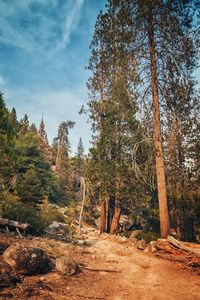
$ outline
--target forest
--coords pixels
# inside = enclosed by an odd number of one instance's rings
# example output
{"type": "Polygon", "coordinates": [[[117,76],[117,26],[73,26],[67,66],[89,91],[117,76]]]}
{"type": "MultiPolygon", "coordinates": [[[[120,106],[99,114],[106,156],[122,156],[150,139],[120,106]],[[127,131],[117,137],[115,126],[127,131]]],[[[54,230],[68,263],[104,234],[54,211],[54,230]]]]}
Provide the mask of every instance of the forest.
{"type": "Polygon", "coordinates": [[[198,67],[199,43],[198,1],[154,1],[147,4],[145,1],[131,1],[108,1],[106,11],[100,12],[97,18],[93,38],[90,45],[91,54],[87,68],[91,74],[87,84],[89,92],[89,101],[87,107],[82,107],[80,113],[88,113],[92,130],[92,147],[85,154],[81,137],[75,155],[70,152],[69,130],[76,126],[73,121],[65,120],[59,126],[57,135],[50,146],[45,129],[45,122],[42,118],[39,128],[30,123],[27,114],[19,121],[15,108],[8,110],[2,92],[0,99],[0,207],[1,217],[29,223],[34,227],[34,233],[41,234],[45,227],[54,220],[62,221],[63,217],[53,208],[52,204],[72,207],[75,219],[79,213],[82,197],[82,189],[81,178],[85,178],[86,198],[83,214],[84,220],[94,224],[100,219],[99,224],[100,232],[118,233],[121,225],[120,216],[126,216],[130,227],[166,237],[172,231],[177,239],[200,242],[200,138],[199,99],[198,82],[193,74],[198,67]]]}
{"type": "Polygon", "coordinates": [[[33,223],[36,233],[41,233],[44,228],[54,218],[63,219],[52,207],[48,215],[42,206],[47,203],[73,207],[76,214],[81,202],[81,178],[84,178],[86,189],[86,201],[83,215],[84,219],[95,223],[100,217],[100,231],[114,234],[119,232],[121,215],[126,216],[133,228],[137,228],[166,237],[170,232],[174,232],[177,238],[188,241],[200,241],[200,145],[199,92],[194,73],[198,65],[199,43],[198,10],[196,1],[154,1],[148,4],[144,1],[108,1],[106,12],[100,12],[96,21],[94,36],[90,45],[91,55],[87,67],[91,75],[87,83],[90,98],[87,107],[82,107],[80,113],[88,113],[92,130],[92,146],[86,155],[81,138],[75,154],[70,153],[69,130],[73,130],[75,122],[65,120],[59,125],[58,132],[51,145],[49,144],[43,118],[38,129],[34,124],[30,124],[27,114],[19,121],[15,108],[8,110],[2,93],[0,97],[0,158],[0,204],[2,217],[8,218],[23,222],[33,223]]]}
{"type": "MultiPolygon", "coordinates": [[[[88,98],[78,112],[81,124],[81,118],[86,115],[90,124],[90,149],[83,145],[84,138],[80,136],[76,151],[72,151],[71,142],[77,123],[71,117],[64,119],[57,128],[57,134],[50,143],[47,134],[48,130],[43,113],[39,126],[31,122],[31,110],[24,115],[11,106],[3,87],[0,93],[0,299],[32,300],[98,299],[119,300],[186,299],[199,299],[200,251],[200,84],[199,76],[200,32],[200,4],[198,0],[107,0],[105,8],[98,13],[89,48],[89,58],[86,66],[88,98]]],[[[32,13],[41,12],[40,1],[30,9],[32,13]]],[[[84,10],[84,1],[76,0],[74,5],[84,10]]],[[[49,1],[58,14],[58,1],[49,1]]],[[[0,74],[0,88],[4,81],[0,74]]],[[[69,37],[69,42],[78,40],[69,37]]],[[[53,105],[49,95],[49,105],[53,105]]],[[[24,22],[26,27],[32,24],[24,22]]]]}

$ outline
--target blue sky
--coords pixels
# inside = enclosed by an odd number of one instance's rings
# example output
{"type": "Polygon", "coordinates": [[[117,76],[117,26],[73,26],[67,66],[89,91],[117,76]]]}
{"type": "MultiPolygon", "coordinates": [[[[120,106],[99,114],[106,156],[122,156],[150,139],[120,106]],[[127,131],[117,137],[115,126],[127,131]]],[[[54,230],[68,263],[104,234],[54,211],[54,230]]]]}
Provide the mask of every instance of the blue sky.
{"type": "Polygon", "coordinates": [[[87,95],[86,82],[89,75],[85,68],[89,55],[89,44],[93,35],[96,18],[99,11],[105,7],[106,0],[0,0],[0,91],[4,93],[4,97],[8,108],[16,107],[19,119],[26,113],[28,114],[30,121],[39,125],[43,113],[49,140],[56,136],[58,126],[61,121],[72,120],[76,122],[75,128],[71,130],[70,137],[72,150],[75,151],[78,143],[79,137],[82,137],[85,148],[89,148],[90,131],[89,133],[90,126],[87,122],[87,116],[78,113],[82,105],[86,104],[88,100],[87,95]]]}
{"type": "MultiPolygon", "coordinates": [[[[30,122],[34,122],[38,126],[41,120],[43,114],[50,143],[56,135],[58,126],[61,121],[70,120],[77,122],[75,128],[71,130],[70,137],[73,152],[76,151],[77,145],[81,136],[85,147],[88,150],[90,137],[90,126],[87,122],[87,116],[78,113],[82,105],[86,104],[88,100],[87,94],[86,83],[89,74],[85,69],[89,56],[89,44],[93,35],[96,18],[99,11],[105,7],[106,0],[0,0],[0,91],[3,92],[7,105],[11,109],[14,105],[20,119],[27,112],[30,122]]],[[[198,71],[197,77],[199,80],[200,74],[198,71]]]]}

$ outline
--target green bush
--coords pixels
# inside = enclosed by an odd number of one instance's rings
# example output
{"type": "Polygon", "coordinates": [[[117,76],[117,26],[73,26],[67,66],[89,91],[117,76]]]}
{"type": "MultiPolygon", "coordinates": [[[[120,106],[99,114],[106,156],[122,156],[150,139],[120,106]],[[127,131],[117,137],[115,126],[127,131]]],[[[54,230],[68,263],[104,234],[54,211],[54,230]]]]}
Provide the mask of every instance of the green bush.
{"type": "Polygon", "coordinates": [[[27,223],[30,224],[31,228],[31,233],[35,234],[39,234],[38,235],[42,233],[46,226],[46,221],[45,219],[40,212],[33,207],[31,207],[19,202],[13,202],[5,204],[2,208],[2,217],[5,218],[23,223],[27,223]]]}
{"type": "Polygon", "coordinates": [[[140,233],[136,234],[136,239],[140,240],[143,239],[144,239],[146,243],[150,243],[151,241],[156,240],[159,238],[159,234],[155,232],[150,231],[146,232],[142,231],[144,232],[138,232],[140,233]]]}
{"type": "Polygon", "coordinates": [[[65,222],[65,218],[63,214],[56,209],[57,208],[47,207],[49,208],[42,213],[42,214],[45,220],[46,220],[46,224],[48,225],[52,223],[53,221],[62,222],[62,223],[65,222]]]}

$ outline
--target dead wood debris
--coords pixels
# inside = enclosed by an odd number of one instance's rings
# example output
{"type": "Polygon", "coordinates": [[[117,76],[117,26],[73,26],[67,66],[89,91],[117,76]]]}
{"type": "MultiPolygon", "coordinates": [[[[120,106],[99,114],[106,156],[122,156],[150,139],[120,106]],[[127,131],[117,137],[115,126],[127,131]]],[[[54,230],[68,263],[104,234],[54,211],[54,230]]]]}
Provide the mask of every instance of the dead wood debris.
{"type": "Polygon", "coordinates": [[[181,263],[182,263],[191,269],[195,269],[200,276],[200,245],[195,244],[191,243],[187,243],[179,241],[174,238],[168,235],[167,239],[158,239],[156,243],[156,245],[157,251],[155,255],[160,258],[181,263]]]}

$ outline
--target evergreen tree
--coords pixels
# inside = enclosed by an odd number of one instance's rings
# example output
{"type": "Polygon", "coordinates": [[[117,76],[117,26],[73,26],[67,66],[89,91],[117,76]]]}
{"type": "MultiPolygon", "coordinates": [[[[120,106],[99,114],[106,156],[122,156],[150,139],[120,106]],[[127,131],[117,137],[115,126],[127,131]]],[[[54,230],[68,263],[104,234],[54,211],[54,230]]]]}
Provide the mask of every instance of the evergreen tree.
{"type": "Polygon", "coordinates": [[[31,166],[27,171],[19,176],[16,187],[17,193],[21,200],[21,201],[25,202],[29,205],[31,205],[35,206],[40,203],[40,201],[44,199],[45,193],[45,191],[42,185],[40,178],[38,177],[38,173],[35,167],[31,166]]]}
{"type": "Polygon", "coordinates": [[[76,163],[75,161],[76,167],[75,165],[77,175],[78,177],[83,176],[84,160],[84,148],[83,143],[81,138],[80,137],[79,142],[77,148],[77,153],[76,151],[75,157],[76,163]]]}
{"type": "Polygon", "coordinates": [[[70,149],[69,136],[69,129],[71,129],[74,127],[75,123],[71,121],[66,121],[68,122],[63,122],[59,125],[57,137],[53,139],[53,150],[54,162],[55,166],[54,169],[56,173],[59,177],[62,190],[66,193],[70,188],[69,189],[70,183],[70,166],[69,153],[70,149]]]}
{"type": "MultiPolygon", "coordinates": [[[[133,93],[138,100],[142,100],[144,102],[138,102],[141,108],[145,106],[148,113],[153,102],[153,126],[158,195],[160,212],[161,236],[166,237],[169,231],[169,223],[165,177],[165,172],[163,155],[161,126],[160,121],[162,114],[160,116],[160,105],[167,104],[164,92],[170,85],[170,80],[166,75],[170,69],[176,69],[179,78],[184,78],[184,73],[188,73],[192,71],[195,65],[196,53],[195,48],[196,44],[191,34],[191,29],[194,24],[193,12],[197,2],[195,1],[153,1],[149,2],[136,0],[134,1],[115,1],[108,1],[107,10],[104,14],[101,12],[97,19],[94,38],[91,45],[92,53],[89,64],[89,69],[94,73],[88,84],[93,99],[99,95],[99,100],[101,97],[101,107],[104,107],[104,101],[110,94],[112,84],[120,74],[125,74],[125,81],[129,89],[129,93],[133,93]]],[[[101,133],[102,130],[101,121],[105,114],[98,114],[98,118],[93,123],[93,128],[101,133]]],[[[92,121],[95,115],[95,110],[98,104],[93,100],[90,103],[92,121]]]]}
{"type": "Polygon", "coordinates": [[[29,131],[29,120],[27,114],[25,114],[23,118],[20,120],[19,125],[20,128],[19,133],[19,138],[29,131]]]}
{"type": "Polygon", "coordinates": [[[51,148],[50,148],[47,136],[46,129],[45,131],[45,126],[43,118],[42,119],[38,130],[38,134],[40,143],[40,149],[44,156],[47,161],[51,161],[51,148]]]}
{"type": "Polygon", "coordinates": [[[11,179],[13,171],[14,163],[14,131],[11,122],[10,123],[9,113],[7,109],[3,98],[3,94],[0,94],[0,185],[0,189],[9,189],[11,184],[11,179]]]}

